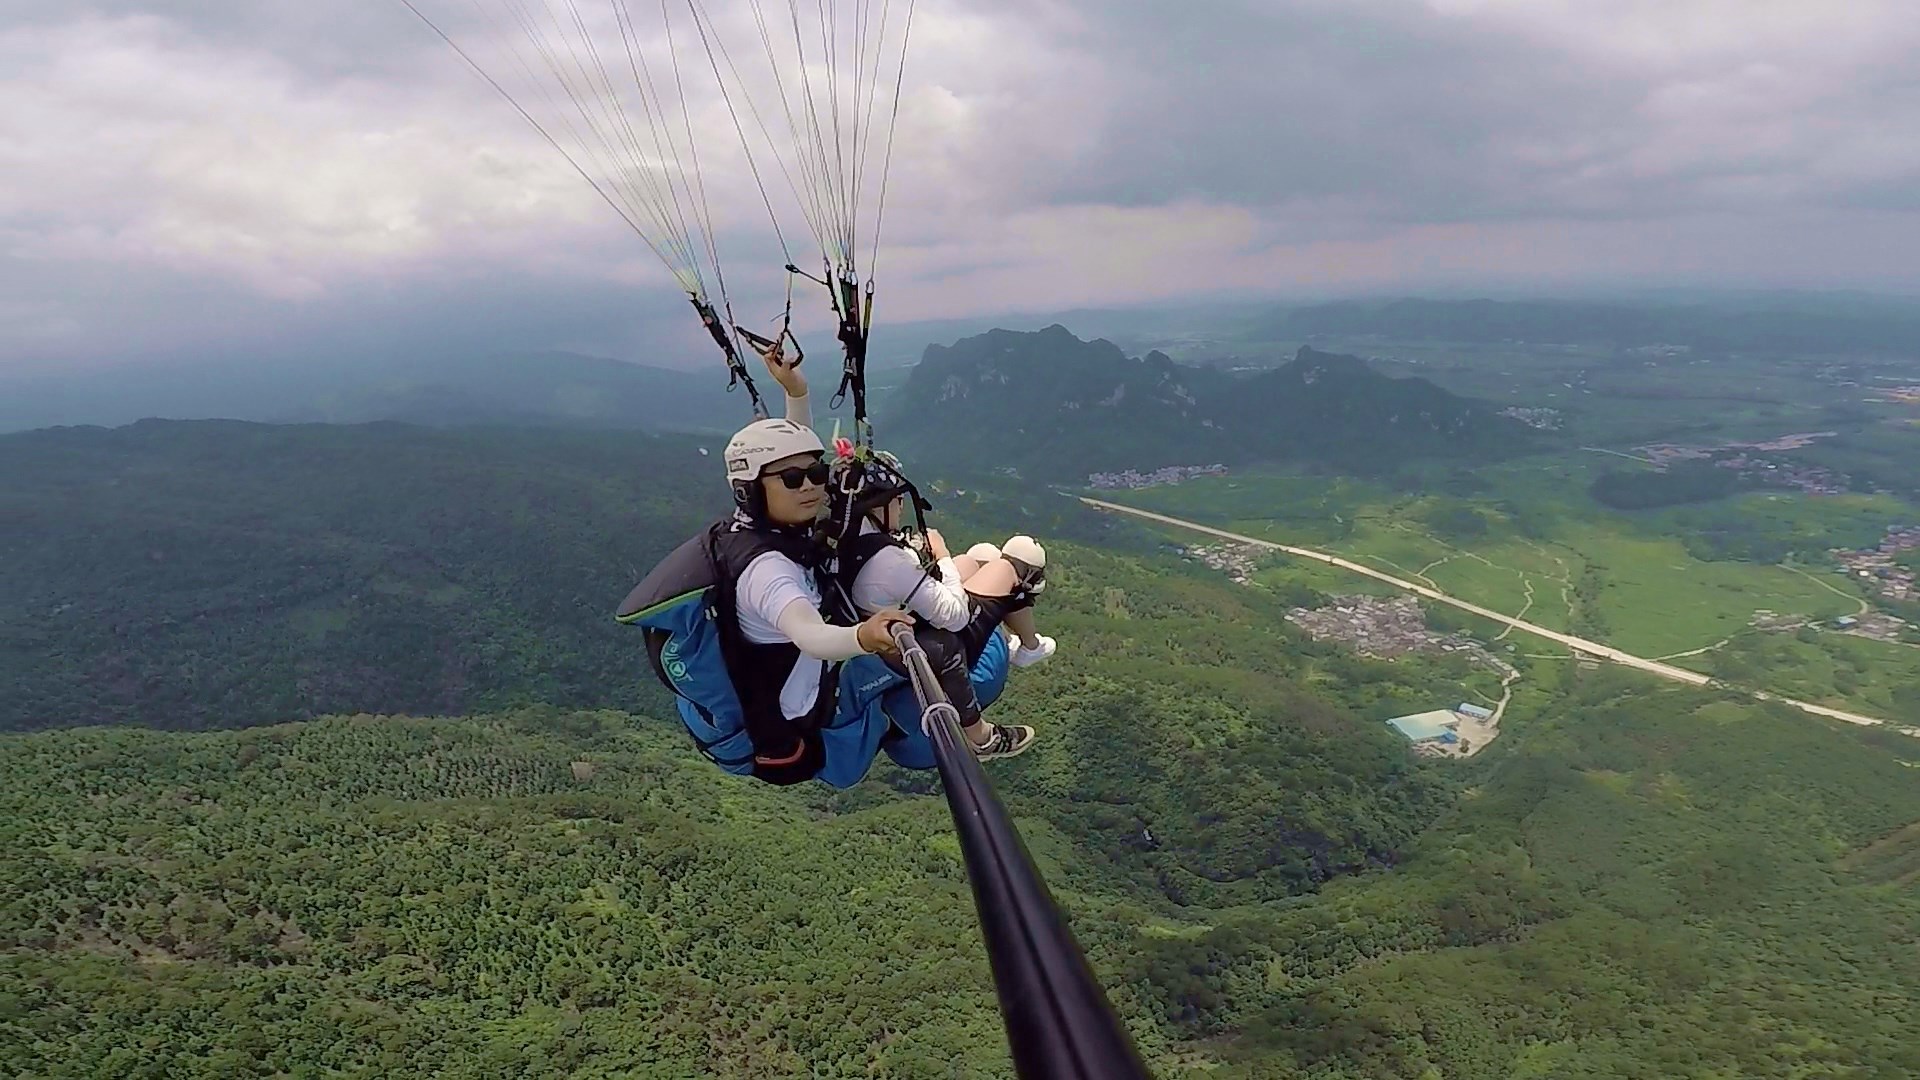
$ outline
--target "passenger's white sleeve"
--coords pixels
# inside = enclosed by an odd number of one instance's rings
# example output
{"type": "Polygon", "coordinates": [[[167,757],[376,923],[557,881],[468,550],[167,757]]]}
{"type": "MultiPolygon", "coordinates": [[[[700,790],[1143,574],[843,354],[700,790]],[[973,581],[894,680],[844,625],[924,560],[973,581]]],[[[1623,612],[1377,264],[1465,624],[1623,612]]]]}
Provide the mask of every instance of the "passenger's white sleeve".
{"type": "Polygon", "coordinates": [[[876,611],[906,603],[910,609],[935,627],[956,632],[966,626],[971,618],[966,593],[958,584],[958,572],[949,558],[937,563],[944,580],[936,580],[927,575],[913,554],[905,548],[896,545],[881,549],[862,568],[852,588],[852,600],[862,611],[876,611]]]}
{"type": "Polygon", "coordinates": [[[812,605],[803,599],[795,599],[781,612],[777,624],[781,631],[806,655],[826,661],[838,661],[850,659],[866,652],[859,641],[857,628],[834,626],[826,623],[812,605]]]}
{"type": "Polygon", "coordinates": [[[810,397],[806,393],[796,397],[788,393],[786,397],[786,409],[785,418],[802,427],[812,427],[810,403],[810,397]]]}

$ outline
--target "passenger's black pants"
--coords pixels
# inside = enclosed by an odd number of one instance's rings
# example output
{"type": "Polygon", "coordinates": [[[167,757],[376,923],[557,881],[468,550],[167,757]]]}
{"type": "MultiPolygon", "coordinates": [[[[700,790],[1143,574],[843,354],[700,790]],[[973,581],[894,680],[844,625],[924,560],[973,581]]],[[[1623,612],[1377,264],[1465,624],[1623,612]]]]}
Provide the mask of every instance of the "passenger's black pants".
{"type": "MultiPolygon", "coordinates": [[[[914,627],[914,636],[925,653],[939,683],[958,712],[963,727],[971,726],[981,719],[982,712],[970,680],[971,663],[966,642],[959,634],[922,624],[914,627]]],[[[898,658],[888,658],[884,661],[898,673],[907,674],[904,665],[898,658]]]]}
{"type": "Polygon", "coordinates": [[[977,661],[994,633],[998,632],[1006,617],[1014,612],[1034,605],[1031,597],[985,597],[969,593],[968,597],[972,618],[957,634],[966,653],[970,672],[972,663],[977,661]]]}

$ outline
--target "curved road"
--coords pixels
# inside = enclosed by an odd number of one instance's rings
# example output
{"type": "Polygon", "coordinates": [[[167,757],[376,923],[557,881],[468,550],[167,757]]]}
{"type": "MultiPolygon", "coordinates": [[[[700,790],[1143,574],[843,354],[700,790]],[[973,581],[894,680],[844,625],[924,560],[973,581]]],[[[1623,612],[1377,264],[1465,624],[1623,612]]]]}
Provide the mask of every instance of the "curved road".
{"type": "MultiPolygon", "coordinates": [[[[1122,513],[1326,563],[1391,584],[1396,587],[1441,602],[1562,645],[1575,652],[1618,663],[1676,681],[1703,687],[1711,681],[1708,676],[1663,662],[1635,656],[1603,644],[1568,635],[1491,610],[1337,556],[1317,551],[1263,540],[1124,505],[1081,496],[1081,502],[1097,508],[1122,513]]],[[[1883,720],[1754,690],[1754,698],[1778,701],[1811,714],[1865,726],[1883,726],[1883,720]]],[[[1902,728],[1907,734],[1920,734],[1920,729],[1902,728]]]]}

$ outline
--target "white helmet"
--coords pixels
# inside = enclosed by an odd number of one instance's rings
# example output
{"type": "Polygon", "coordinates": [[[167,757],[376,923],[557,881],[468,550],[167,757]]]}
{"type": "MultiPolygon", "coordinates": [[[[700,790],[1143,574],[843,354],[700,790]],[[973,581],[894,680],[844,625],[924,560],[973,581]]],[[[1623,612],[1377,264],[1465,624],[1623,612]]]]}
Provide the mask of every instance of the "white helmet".
{"type": "Polygon", "coordinates": [[[824,454],[824,446],[814,430],[787,419],[763,419],[755,422],[737,432],[728,443],[724,454],[727,479],[735,486],[757,479],[768,464],[792,456],[805,453],[824,454]]]}
{"type": "Polygon", "coordinates": [[[1043,547],[1029,535],[1017,535],[1010,538],[1001,549],[1003,554],[1036,569],[1044,569],[1046,565],[1046,555],[1043,547]]]}
{"type": "Polygon", "coordinates": [[[1002,548],[1002,555],[1014,563],[1019,574],[1018,581],[1029,593],[1037,595],[1045,589],[1046,554],[1044,548],[1029,535],[1017,535],[1008,539],[1002,548]]]}

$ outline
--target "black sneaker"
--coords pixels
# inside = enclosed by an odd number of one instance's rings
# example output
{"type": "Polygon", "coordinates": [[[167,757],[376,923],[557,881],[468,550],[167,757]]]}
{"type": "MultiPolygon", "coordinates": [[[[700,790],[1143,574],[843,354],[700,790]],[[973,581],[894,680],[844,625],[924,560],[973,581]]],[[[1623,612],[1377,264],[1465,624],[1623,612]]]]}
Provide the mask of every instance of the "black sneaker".
{"type": "Polygon", "coordinates": [[[1019,725],[992,725],[994,731],[985,745],[972,747],[979,760],[1014,757],[1022,753],[1032,746],[1036,738],[1035,732],[1031,727],[1019,725]]]}

